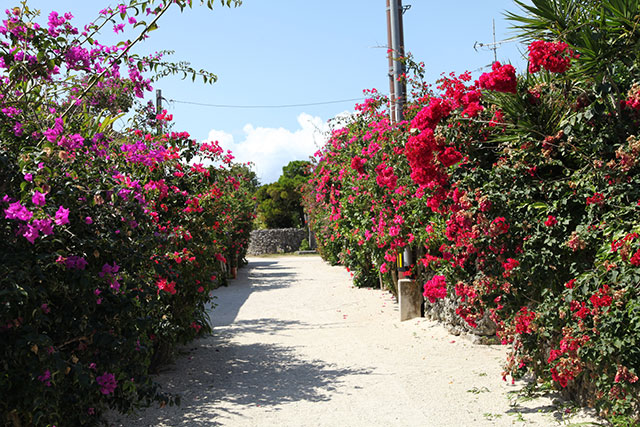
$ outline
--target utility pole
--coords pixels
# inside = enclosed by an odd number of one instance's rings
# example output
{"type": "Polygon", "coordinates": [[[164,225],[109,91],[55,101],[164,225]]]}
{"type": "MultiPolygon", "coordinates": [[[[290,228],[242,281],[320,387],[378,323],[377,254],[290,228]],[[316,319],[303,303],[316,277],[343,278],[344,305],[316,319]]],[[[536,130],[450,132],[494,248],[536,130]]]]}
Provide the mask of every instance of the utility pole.
{"type": "Polygon", "coordinates": [[[389,99],[390,113],[390,120],[392,124],[395,121],[396,113],[395,114],[396,100],[395,93],[394,60],[393,61],[394,56],[392,47],[393,45],[392,41],[391,20],[391,11],[390,0],[386,0],[387,33],[388,39],[387,52],[389,68],[388,70],[390,95],[389,99]]]}
{"type": "Polygon", "coordinates": [[[156,113],[159,114],[162,112],[162,93],[161,89],[157,89],[156,92],[156,113]]]}
{"type": "Polygon", "coordinates": [[[400,79],[404,77],[405,71],[405,64],[399,59],[404,57],[403,12],[402,0],[387,0],[388,22],[389,54],[389,62],[392,69],[390,85],[394,86],[391,92],[392,116],[392,122],[399,122],[403,120],[403,115],[404,105],[406,101],[406,83],[400,79]]]}
{"type": "MultiPolygon", "coordinates": [[[[404,120],[404,108],[406,97],[405,65],[403,61],[405,54],[404,47],[403,14],[406,9],[402,5],[402,0],[387,0],[388,49],[390,86],[390,107],[391,123],[398,123],[404,120]]],[[[402,254],[398,254],[398,274],[397,289],[401,321],[421,316],[423,298],[419,287],[410,275],[411,268],[413,264],[413,252],[411,246],[406,246],[403,250],[402,254]]]]}
{"type": "MultiPolygon", "coordinates": [[[[161,89],[156,89],[156,116],[162,113],[162,93],[161,89]]],[[[161,121],[158,121],[157,128],[158,135],[162,133],[162,126],[161,121]]]]}

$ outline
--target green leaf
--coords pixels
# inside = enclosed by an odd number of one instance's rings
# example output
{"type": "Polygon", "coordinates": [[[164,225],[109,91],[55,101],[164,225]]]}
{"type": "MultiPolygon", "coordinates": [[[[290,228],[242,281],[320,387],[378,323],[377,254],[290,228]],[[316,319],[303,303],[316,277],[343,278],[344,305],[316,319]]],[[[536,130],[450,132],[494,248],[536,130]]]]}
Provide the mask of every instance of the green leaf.
{"type": "Polygon", "coordinates": [[[548,209],[548,205],[542,202],[536,202],[530,205],[532,208],[540,210],[543,209],[545,210],[548,209]]]}

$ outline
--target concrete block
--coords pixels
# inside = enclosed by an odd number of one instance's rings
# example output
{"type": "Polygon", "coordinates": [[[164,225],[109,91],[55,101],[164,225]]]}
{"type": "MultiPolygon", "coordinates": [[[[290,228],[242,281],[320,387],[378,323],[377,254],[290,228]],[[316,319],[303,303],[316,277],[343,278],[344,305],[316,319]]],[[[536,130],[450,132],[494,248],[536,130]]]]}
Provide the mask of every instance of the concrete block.
{"type": "Polygon", "coordinates": [[[423,296],[420,287],[412,280],[403,278],[398,281],[398,297],[400,316],[400,322],[418,317],[421,317],[421,307],[423,303],[423,296]]]}

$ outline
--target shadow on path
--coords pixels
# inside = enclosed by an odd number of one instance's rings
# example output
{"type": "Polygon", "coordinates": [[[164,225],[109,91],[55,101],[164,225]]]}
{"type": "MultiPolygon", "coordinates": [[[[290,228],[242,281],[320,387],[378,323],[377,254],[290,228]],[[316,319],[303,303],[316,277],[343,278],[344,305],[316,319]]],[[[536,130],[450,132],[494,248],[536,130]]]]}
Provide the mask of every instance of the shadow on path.
{"type": "Polygon", "coordinates": [[[256,292],[265,292],[289,287],[295,280],[297,275],[295,269],[278,265],[277,260],[270,260],[253,260],[245,267],[238,270],[238,277],[234,280],[229,280],[228,286],[218,288],[213,291],[214,301],[213,307],[210,312],[210,318],[213,326],[228,325],[234,321],[240,309],[250,295],[256,292]]]}
{"type": "Polygon", "coordinates": [[[235,405],[261,406],[268,410],[277,410],[279,405],[300,401],[317,402],[330,400],[330,393],[335,392],[342,378],[353,375],[369,375],[371,370],[335,366],[319,360],[309,360],[296,353],[295,348],[273,344],[255,343],[241,344],[233,341],[233,337],[238,333],[268,334],[285,329],[308,328],[312,326],[297,322],[266,318],[255,321],[242,321],[234,328],[198,342],[186,349],[186,353],[170,372],[166,372],[160,380],[166,392],[182,394],[182,403],[180,407],[171,411],[154,411],[155,417],[142,417],[137,420],[147,425],[178,425],[201,426],[223,425],[227,415],[239,416],[229,406],[235,405]]]}
{"type": "Polygon", "coordinates": [[[256,291],[263,292],[285,288],[292,284],[296,275],[294,269],[279,267],[276,260],[253,262],[236,281],[231,281],[228,287],[218,289],[218,305],[211,315],[214,325],[213,335],[195,342],[183,349],[184,355],[169,369],[159,376],[158,381],[165,391],[182,395],[182,404],[179,408],[151,409],[137,417],[133,417],[121,425],[150,426],[164,425],[175,426],[181,425],[200,426],[223,425],[228,416],[238,417],[243,415],[234,411],[233,406],[259,406],[271,411],[277,411],[279,405],[300,401],[317,402],[330,400],[330,394],[334,393],[346,376],[371,374],[371,370],[337,366],[320,360],[309,359],[299,354],[294,347],[264,343],[266,336],[289,330],[310,329],[315,326],[303,322],[270,318],[247,320],[236,320],[238,312],[248,297],[256,291]]]}

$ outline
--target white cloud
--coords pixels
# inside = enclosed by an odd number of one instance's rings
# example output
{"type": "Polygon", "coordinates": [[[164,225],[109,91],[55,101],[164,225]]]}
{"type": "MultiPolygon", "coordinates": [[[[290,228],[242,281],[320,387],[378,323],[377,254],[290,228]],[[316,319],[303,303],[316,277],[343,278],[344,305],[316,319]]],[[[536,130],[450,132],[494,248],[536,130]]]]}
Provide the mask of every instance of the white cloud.
{"type": "Polygon", "coordinates": [[[244,125],[242,142],[236,142],[232,134],[219,130],[212,129],[209,133],[207,141],[217,140],[225,150],[231,150],[237,162],[251,162],[255,164],[255,170],[262,185],[276,181],[282,172],[282,167],[294,160],[308,160],[317,150],[323,146],[326,140],[326,133],[329,129],[328,125],[319,117],[315,117],[302,112],[297,118],[299,128],[293,131],[283,128],[277,128],[255,127],[251,124],[244,125]]]}

